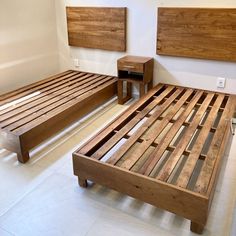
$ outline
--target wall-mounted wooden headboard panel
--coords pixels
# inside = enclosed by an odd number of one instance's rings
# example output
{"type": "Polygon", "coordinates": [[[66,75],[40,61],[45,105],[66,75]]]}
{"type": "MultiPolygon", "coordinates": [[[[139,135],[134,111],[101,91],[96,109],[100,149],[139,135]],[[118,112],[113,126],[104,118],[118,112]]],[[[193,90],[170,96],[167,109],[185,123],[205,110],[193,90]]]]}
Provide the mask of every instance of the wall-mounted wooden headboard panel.
{"type": "Polygon", "coordinates": [[[227,9],[193,8],[158,8],[158,23],[157,46],[157,54],[164,55],[179,56],[196,58],[209,59],[232,61],[236,61],[236,9],[227,9]]]}
{"type": "Polygon", "coordinates": [[[126,8],[115,8],[93,7],[66,7],[67,14],[68,36],[69,41],[69,45],[73,46],[89,48],[101,49],[115,51],[126,51],[126,8]]]}

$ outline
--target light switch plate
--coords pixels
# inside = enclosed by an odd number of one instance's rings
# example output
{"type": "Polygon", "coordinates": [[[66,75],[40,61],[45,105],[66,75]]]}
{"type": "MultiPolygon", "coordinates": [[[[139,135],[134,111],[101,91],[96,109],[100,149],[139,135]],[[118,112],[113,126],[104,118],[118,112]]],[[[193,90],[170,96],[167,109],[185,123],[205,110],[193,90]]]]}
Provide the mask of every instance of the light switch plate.
{"type": "Polygon", "coordinates": [[[79,67],[79,59],[74,58],[73,61],[75,67],[79,67]]]}
{"type": "Polygon", "coordinates": [[[217,87],[220,88],[225,88],[226,79],[222,77],[218,77],[217,82],[217,87]]]}

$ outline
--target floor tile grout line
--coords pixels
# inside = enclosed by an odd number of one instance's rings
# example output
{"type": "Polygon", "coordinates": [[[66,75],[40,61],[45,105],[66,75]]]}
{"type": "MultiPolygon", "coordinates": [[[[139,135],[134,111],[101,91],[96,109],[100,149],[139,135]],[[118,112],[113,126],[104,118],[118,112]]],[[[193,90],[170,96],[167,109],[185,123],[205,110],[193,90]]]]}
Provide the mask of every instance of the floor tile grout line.
{"type": "Polygon", "coordinates": [[[99,221],[101,214],[102,216],[103,209],[105,209],[105,205],[103,208],[102,206],[101,212],[99,214],[97,219],[95,219],[91,225],[90,229],[88,229],[88,230],[85,234],[84,236],[88,236],[89,232],[91,231],[93,227],[96,223],[98,221],[99,221]]]}
{"type": "Polygon", "coordinates": [[[0,214],[0,220],[5,215],[15,206],[22,201],[25,197],[31,193],[38,187],[48,178],[52,176],[55,172],[56,171],[50,171],[51,173],[34,186],[32,186],[32,188],[28,190],[23,194],[8,207],[4,212],[0,214]]]}
{"type": "Polygon", "coordinates": [[[1,230],[4,231],[9,234],[13,236],[17,236],[15,234],[9,231],[2,227],[0,227],[1,230]]]}
{"type": "MultiPolygon", "coordinates": [[[[27,191],[10,205],[7,209],[0,214],[0,218],[4,216],[6,214],[16,205],[20,202],[29,194],[35,190],[38,186],[44,182],[44,180],[51,176],[55,173],[58,173],[56,169],[50,171],[51,173],[41,181],[27,191]]],[[[109,107],[115,104],[114,103],[114,102],[109,103],[111,104],[104,104],[98,112],[102,112],[102,114],[94,114],[96,117],[96,118],[88,117],[88,120],[92,118],[87,124],[86,121],[86,120],[81,122],[80,124],[81,126],[78,132],[85,129],[95,121],[96,121],[97,118],[98,117],[100,117],[105,114],[108,110],[108,106],[109,107]]],[[[66,140],[70,139],[73,136],[77,134],[77,131],[75,134],[71,135],[66,140]]],[[[35,166],[42,168],[42,166],[35,163],[35,166]]],[[[62,174],[64,173],[60,173],[58,174],[62,174]]],[[[118,114],[119,116],[119,111],[118,114]]],[[[99,130],[98,128],[97,130],[99,130]]]]}

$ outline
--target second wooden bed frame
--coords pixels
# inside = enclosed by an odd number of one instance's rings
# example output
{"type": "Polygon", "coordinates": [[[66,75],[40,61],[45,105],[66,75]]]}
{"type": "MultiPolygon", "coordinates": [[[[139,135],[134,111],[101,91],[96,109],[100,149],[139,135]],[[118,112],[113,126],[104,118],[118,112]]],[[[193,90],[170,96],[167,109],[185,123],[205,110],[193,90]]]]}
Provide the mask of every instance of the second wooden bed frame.
{"type": "Polygon", "coordinates": [[[108,100],[117,93],[117,78],[105,75],[95,74],[70,70],[11,92],[0,96],[0,146],[16,153],[19,161],[25,164],[29,159],[29,150],[39,144],[47,138],[59,131],[108,100]]]}
{"type": "Polygon", "coordinates": [[[231,95],[168,85],[160,84],[151,90],[142,98],[79,149],[73,153],[73,159],[74,173],[78,178],[80,186],[87,187],[87,179],[131,196],[184,217],[191,221],[191,231],[201,234],[206,223],[214,192],[217,178],[221,166],[221,162],[230,132],[230,122],[235,110],[235,97],[231,95]]]}

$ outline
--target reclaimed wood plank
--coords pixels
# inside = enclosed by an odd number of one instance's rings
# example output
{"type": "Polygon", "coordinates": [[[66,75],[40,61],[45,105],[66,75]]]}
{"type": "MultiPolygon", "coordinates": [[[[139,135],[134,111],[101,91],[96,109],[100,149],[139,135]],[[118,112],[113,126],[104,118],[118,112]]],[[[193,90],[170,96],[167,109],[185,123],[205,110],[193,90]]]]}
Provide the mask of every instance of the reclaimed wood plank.
{"type": "Polygon", "coordinates": [[[17,135],[21,135],[26,133],[43,123],[47,122],[47,120],[51,119],[56,116],[62,113],[66,112],[76,105],[83,101],[83,100],[88,98],[94,94],[98,93],[108,87],[110,87],[114,85],[117,81],[117,78],[113,78],[108,82],[97,87],[88,91],[82,95],[77,98],[75,98],[64,104],[52,110],[44,116],[37,117],[36,119],[29,123],[28,123],[24,126],[19,127],[13,131],[12,132],[17,135]]]}
{"type": "Polygon", "coordinates": [[[173,86],[169,86],[164,92],[155,99],[146,107],[134,117],[126,124],[111,138],[100,148],[92,155],[93,158],[100,159],[118,142],[133,128],[155,107],[175,88],[173,86]]]}
{"type": "MultiPolygon", "coordinates": [[[[107,163],[111,164],[115,164],[128,150],[137,140],[141,138],[141,137],[149,127],[151,127],[153,124],[164,111],[173,103],[174,99],[180,95],[183,91],[183,89],[178,89],[175,93],[164,102],[157,111],[155,111],[149,119],[134,133],[120,149],[116,151],[116,153],[111,157],[107,163]]],[[[154,140],[151,134],[147,139],[142,142],[139,147],[135,149],[135,150],[129,157],[129,158],[120,166],[126,169],[131,169],[132,167],[138,160],[142,155],[145,152],[155,139],[154,137],[154,140]]],[[[155,131],[155,136],[156,138],[156,134],[161,132],[162,130],[166,125],[164,119],[163,124],[163,126],[158,127],[155,131]]],[[[191,95],[192,91],[188,91],[185,95],[186,99],[191,95]]],[[[180,105],[180,101],[175,107],[182,106],[184,102],[180,105]]],[[[172,109],[172,113],[175,113],[173,107],[172,109]]]]}
{"type": "Polygon", "coordinates": [[[65,102],[69,101],[74,98],[77,93],[79,97],[80,95],[80,91],[84,91],[82,90],[85,89],[89,90],[91,88],[88,86],[94,86],[97,82],[101,83],[103,81],[105,82],[111,78],[106,76],[100,76],[96,75],[87,79],[81,78],[82,81],[80,82],[75,83],[70,86],[67,86],[61,90],[50,94],[50,95],[43,99],[41,99],[35,103],[31,104],[33,103],[28,104],[22,108],[18,109],[16,109],[13,113],[7,114],[4,116],[0,117],[0,125],[3,129],[4,128],[12,124],[21,120],[26,117],[30,120],[30,118],[34,119],[33,116],[38,112],[42,111],[42,113],[44,113],[48,112],[49,106],[51,105],[56,108],[56,107],[65,102]]]}
{"type": "Polygon", "coordinates": [[[158,25],[157,48],[157,54],[198,58],[219,60],[232,61],[236,61],[236,41],[234,40],[236,37],[236,8],[162,8],[158,8],[158,25]]]}
{"type": "Polygon", "coordinates": [[[164,181],[166,182],[169,178],[175,167],[183,154],[184,150],[186,149],[192,138],[195,132],[205,113],[214,96],[214,93],[208,93],[207,97],[206,98],[198,110],[189,126],[187,128],[176,147],[175,151],[171,154],[167,161],[158,174],[156,178],[159,180],[164,181]]]}
{"type": "Polygon", "coordinates": [[[92,158],[80,155],[76,151],[73,155],[73,160],[74,174],[83,180],[90,180],[123,193],[140,200],[182,216],[200,224],[205,225],[207,219],[208,205],[208,200],[205,196],[183,189],[181,189],[175,186],[135,173],[116,166],[112,166],[92,158]],[[194,211],[192,208],[194,205],[194,211]]]}
{"type": "Polygon", "coordinates": [[[232,109],[232,97],[229,97],[229,99],[227,103],[223,113],[221,119],[213,138],[210,148],[207,154],[207,156],[203,164],[203,166],[199,175],[195,186],[194,191],[202,194],[207,192],[211,177],[214,170],[215,164],[217,160],[218,154],[220,151],[221,145],[224,140],[224,135],[226,131],[227,127],[231,121],[231,116],[233,112],[232,109]]]}
{"type": "Polygon", "coordinates": [[[96,7],[67,7],[66,10],[67,14],[68,36],[69,45],[72,46],[100,49],[116,51],[126,51],[126,8],[96,7]]]}
{"type": "MultiPolygon", "coordinates": [[[[73,95],[68,97],[64,97],[60,99],[56,102],[46,106],[44,109],[40,110],[36,113],[31,114],[30,116],[26,116],[26,117],[11,124],[7,126],[3,127],[3,128],[7,130],[12,131],[19,128],[19,127],[23,127],[25,124],[26,126],[31,122],[35,122],[33,121],[42,116],[43,116],[42,119],[45,119],[46,117],[50,117],[50,115],[53,111],[54,110],[59,109],[63,110],[65,106],[69,105],[70,101],[71,103],[75,103],[79,101],[76,99],[78,96],[78,99],[84,95],[85,94],[90,92],[90,93],[99,86],[100,86],[105,83],[103,82],[105,81],[99,81],[95,83],[92,83],[89,87],[83,88],[78,91],[73,93],[73,95]]],[[[106,81],[110,81],[112,77],[108,77],[107,76],[106,81]]],[[[44,107],[46,103],[44,103],[44,107]]],[[[70,93],[72,92],[71,90],[70,93]]]]}
{"type": "Polygon", "coordinates": [[[34,101],[42,98],[45,96],[50,95],[50,94],[59,90],[62,88],[67,86],[68,82],[75,80],[79,77],[84,76],[92,76],[92,74],[88,74],[83,72],[75,73],[75,75],[70,75],[72,74],[62,77],[59,78],[61,79],[54,80],[50,82],[43,88],[38,90],[37,92],[39,92],[38,94],[23,101],[17,102],[18,103],[1,109],[0,112],[0,117],[6,113],[8,113],[12,111],[15,111],[16,109],[28,104],[34,101]]]}
{"type": "Polygon", "coordinates": [[[161,143],[154,151],[150,156],[149,158],[138,172],[139,173],[146,175],[149,175],[157,163],[160,159],[162,155],[173,139],[189,115],[192,111],[198,101],[202,96],[203,95],[203,91],[198,91],[194,97],[191,101],[186,108],[186,109],[178,119],[176,122],[164,138],[163,138],[161,143]]]}
{"type": "Polygon", "coordinates": [[[9,111],[0,116],[0,122],[2,122],[5,120],[9,119],[18,115],[24,112],[30,112],[28,111],[36,108],[40,106],[42,107],[47,106],[46,103],[53,99],[66,97],[66,94],[73,94],[71,90],[76,91],[77,86],[86,87],[86,82],[88,82],[93,79],[97,78],[97,74],[96,76],[86,75],[81,76],[74,78],[77,80],[72,82],[69,81],[63,82],[63,85],[59,85],[57,86],[53,85],[53,89],[50,89],[45,92],[45,91],[40,93],[39,95],[32,98],[22,103],[12,107],[9,111]]]}
{"type": "Polygon", "coordinates": [[[148,134],[148,137],[143,139],[141,145],[136,149],[134,153],[130,155],[129,159],[125,162],[124,163],[122,167],[127,169],[131,169],[133,166],[149,147],[152,144],[156,146],[160,145],[155,142],[156,139],[167,125],[172,118],[173,117],[174,117],[180,107],[184,104],[191,94],[192,94],[193,90],[190,89],[185,92],[185,93],[177,103],[173,106],[169,112],[161,121],[161,122],[156,125],[154,124],[151,126],[152,130],[153,131],[148,134]]]}
{"type": "Polygon", "coordinates": [[[216,116],[219,110],[224,98],[224,95],[220,94],[217,99],[212,108],[206,120],[194,145],[186,162],[176,182],[176,185],[183,188],[186,188],[189,182],[192,175],[197,162],[201,154],[202,150],[203,147],[210,132],[216,118],[216,116]]]}
{"type": "Polygon", "coordinates": [[[1,95],[0,107],[1,106],[5,104],[21,98],[25,96],[29,95],[39,90],[40,89],[45,87],[49,85],[47,84],[50,83],[54,80],[57,80],[64,76],[66,76],[69,74],[76,74],[76,72],[74,71],[68,71],[68,73],[66,72],[64,72],[58,75],[54,76],[51,77],[44,80],[39,80],[41,81],[37,82],[34,83],[9,93],[1,95]]]}
{"type": "Polygon", "coordinates": [[[115,119],[114,122],[111,123],[106,126],[106,128],[101,131],[94,137],[86,142],[79,150],[80,153],[84,155],[86,154],[92,149],[96,148],[103,139],[108,136],[121,124],[122,124],[129,119],[132,115],[136,113],[137,110],[141,107],[146,104],[146,102],[150,99],[157,93],[163,89],[164,87],[161,83],[154,88],[147,94],[141,99],[134,104],[130,106],[128,110],[127,110],[115,119]]]}

